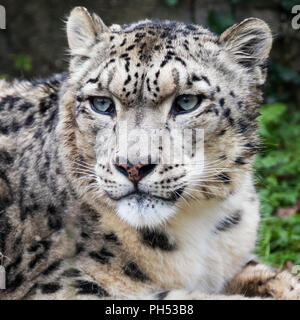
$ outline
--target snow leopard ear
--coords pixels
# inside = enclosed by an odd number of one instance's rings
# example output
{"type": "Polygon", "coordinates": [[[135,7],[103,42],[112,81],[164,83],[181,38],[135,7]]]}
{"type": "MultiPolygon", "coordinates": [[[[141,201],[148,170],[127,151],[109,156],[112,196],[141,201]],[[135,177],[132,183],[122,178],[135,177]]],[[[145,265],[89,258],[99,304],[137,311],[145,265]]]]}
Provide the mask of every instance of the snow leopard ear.
{"type": "Polygon", "coordinates": [[[102,33],[109,32],[109,28],[104,24],[100,17],[95,14],[90,14],[86,8],[82,7],[75,7],[72,11],[68,19],[67,24],[67,36],[70,49],[73,54],[82,54],[84,55],[88,48],[95,44],[98,36],[102,33]]]}
{"type": "Polygon", "coordinates": [[[238,24],[236,24],[227,29],[220,37],[220,41],[224,48],[231,53],[236,60],[238,62],[244,66],[251,69],[264,64],[268,58],[272,45],[272,34],[270,29],[265,22],[257,18],[248,18],[238,24]]]}

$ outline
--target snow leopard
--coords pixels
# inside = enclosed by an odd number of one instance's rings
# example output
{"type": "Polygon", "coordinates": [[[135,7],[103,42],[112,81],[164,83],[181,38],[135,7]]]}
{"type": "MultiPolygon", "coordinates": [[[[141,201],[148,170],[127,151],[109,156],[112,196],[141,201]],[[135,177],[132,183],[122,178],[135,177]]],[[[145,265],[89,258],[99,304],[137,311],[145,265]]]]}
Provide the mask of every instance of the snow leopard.
{"type": "Polygon", "coordinates": [[[0,290],[0,299],[28,300],[165,299],[300,299],[299,281],[288,272],[276,270],[257,261],[254,252],[259,222],[259,201],[255,189],[253,164],[259,148],[257,129],[258,108],[262,101],[262,87],[266,80],[268,58],[272,44],[272,34],[267,24],[260,19],[250,18],[232,26],[218,35],[198,25],[165,20],[145,20],[130,24],[106,26],[99,16],[82,7],[72,9],[66,25],[69,48],[69,70],[48,79],[0,81],[0,260],[5,270],[6,290],[0,290]],[[159,143],[152,148],[146,148],[153,136],[159,143]],[[179,133],[192,132],[183,143],[179,133]],[[125,140],[123,135],[125,128],[132,137],[125,140]],[[183,150],[182,157],[177,156],[183,150]]]}

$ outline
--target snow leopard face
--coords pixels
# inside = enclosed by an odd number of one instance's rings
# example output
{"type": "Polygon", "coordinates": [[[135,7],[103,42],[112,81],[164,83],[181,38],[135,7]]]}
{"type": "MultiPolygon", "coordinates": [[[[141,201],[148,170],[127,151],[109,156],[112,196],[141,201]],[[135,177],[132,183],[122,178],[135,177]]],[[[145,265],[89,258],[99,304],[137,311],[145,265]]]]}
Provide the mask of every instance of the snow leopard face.
{"type": "Polygon", "coordinates": [[[67,29],[71,55],[70,75],[61,100],[62,110],[61,130],[63,134],[65,154],[76,177],[76,184],[82,195],[88,197],[98,204],[111,207],[121,219],[136,227],[152,227],[162,224],[176,214],[177,210],[192,201],[224,197],[235,190],[237,180],[250,166],[257,149],[256,127],[257,107],[261,99],[260,87],[265,81],[265,63],[271,47],[272,37],[268,26],[260,20],[251,18],[226,30],[220,37],[199,26],[167,21],[143,21],[124,26],[114,25],[109,28],[105,26],[100,18],[82,8],[75,8],[68,21],[67,29]]]}

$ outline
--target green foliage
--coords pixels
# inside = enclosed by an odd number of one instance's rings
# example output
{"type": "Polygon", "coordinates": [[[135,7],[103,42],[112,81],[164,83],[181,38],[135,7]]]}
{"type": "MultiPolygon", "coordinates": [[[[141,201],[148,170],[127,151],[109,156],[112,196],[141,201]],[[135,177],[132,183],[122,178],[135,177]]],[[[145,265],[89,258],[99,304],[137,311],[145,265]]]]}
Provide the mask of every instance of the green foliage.
{"type": "Polygon", "coordinates": [[[231,0],[231,3],[235,5],[246,2],[250,3],[248,2],[252,3],[258,0],[231,0]]]}
{"type": "Polygon", "coordinates": [[[291,261],[296,264],[300,264],[300,215],[294,214],[286,218],[275,217],[274,212],[281,207],[292,206],[300,197],[300,118],[300,114],[290,106],[279,103],[274,104],[264,105],[260,110],[261,114],[260,118],[259,133],[262,139],[263,150],[257,159],[256,166],[258,181],[258,190],[261,202],[261,208],[262,220],[260,228],[260,234],[257,249],[258,255],[265,261],[277,266],[281,266],[287,261],[291,261]]]}
{"type": "Polygon", "coordinates": [[[300,86],[300,73],[290,68],[284,66],[278,63],[273,61],[270,65],[268,79],[266,87],[266,102],[271,104],[280,101],[288,102],[293,100],[292,94],[296,89],[296,88],[300,86]]]}
{"type": "Polygon", "coordinates": [[[300,265],[300,216],[298,213],[297,215],[293,215],[287,218],[281,218],[273,217],[265,218],[262,223],[260,229],[259,245],[257,247],[257,253],[263,261],[277,267],[281,267],[288,261],[290,261],[297,265],[300,265]]]}
{"type": "Polygon", "coordinates": [[[172,7],[177,5],[179,1],[180,0],[164,0],[164,1],[168,6],[172,7]]]}
{"type": "Polygon", "coordinates": [[[292,9],[293,6],[298,5],[299,5],[299,0],[282,0],[281,3],[282,8],[286,11],[290,13],[292,9]]]}
{"type": "MultiPolygon", "coordinates": [[[[282,8],[285,11],[291,13],[292,7],[296,5],[299,5],[299,0],[281,0],[279,4],[282,8]]],[[[250,3],[261,2],[258,0],[231,0],[231,3],[234,5],[241,5],[244,3],[250,3]]]]}
{"type": "Polygon", "coordinates": [[[229,27],[235,23],[235,21],[232,15],[231,14],[217,13],[216,11],[212,10],[208,13],[207,23],[210,29],[214,32],[218,34],[220,34],[224,31],[229,27]]]}
{"type": "Polygon", "coordinates": [[[16,54],[12,55],[12,61],[13,59],[15,69],[19,70],[20,71],[30,71],[32,68],[32,57],[28,55],[19,54],[16,54]]]}

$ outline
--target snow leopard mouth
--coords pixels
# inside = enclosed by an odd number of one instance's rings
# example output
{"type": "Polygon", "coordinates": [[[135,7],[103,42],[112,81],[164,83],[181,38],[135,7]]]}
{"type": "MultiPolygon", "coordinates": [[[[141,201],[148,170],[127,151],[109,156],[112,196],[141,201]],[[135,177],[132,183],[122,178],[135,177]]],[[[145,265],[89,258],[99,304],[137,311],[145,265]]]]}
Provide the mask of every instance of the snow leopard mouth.
{"type": "Polygon", "coordinates": [[[133,192],[121,198],[116,202],[116,211],[119,217],[124,221],[136,228],[147,227],[155,227],[162,224],[170,218],[176,211],[176,201],[178,198],[178,196],[174,196],[174,198],[165,198],[141,192],[133,192]]]}
{"type": "Polygon", "coordinates": [[[180,188],[180,189],[174,191],[170,197],[164,197],[152,194],[137,190],[132,191],[132,192],[120,197],[114,197],[107,193],[108,197],[112,199],[112,200],[119,201],[125,199],[134,199],[138,202],[136,203],[141,203],[145,201],[146,200],[152,201],[159,200],[171,203],[175,203],[181,196],[184,190],[184,188],[180,188]]]}

